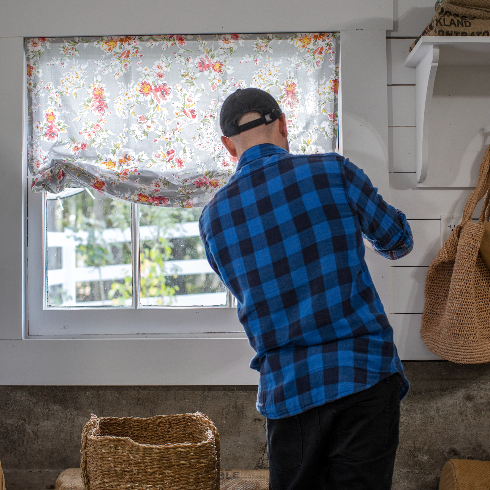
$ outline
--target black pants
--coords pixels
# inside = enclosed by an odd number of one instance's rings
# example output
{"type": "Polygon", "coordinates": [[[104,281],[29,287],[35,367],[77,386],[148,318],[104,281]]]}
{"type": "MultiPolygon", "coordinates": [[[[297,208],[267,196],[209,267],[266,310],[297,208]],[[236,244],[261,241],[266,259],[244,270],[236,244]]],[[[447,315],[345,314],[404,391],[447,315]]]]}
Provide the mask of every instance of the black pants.
{"type": "Polygon", "coordinates": [[[366,390],[309,410],[298,415],[281,419],[267,419],[267,439],[271,490],[387,490],[391,489],[395,457],[398,444],[399,426],[399,388],[400,378],[398,374],[394,374],[366,390]]]}

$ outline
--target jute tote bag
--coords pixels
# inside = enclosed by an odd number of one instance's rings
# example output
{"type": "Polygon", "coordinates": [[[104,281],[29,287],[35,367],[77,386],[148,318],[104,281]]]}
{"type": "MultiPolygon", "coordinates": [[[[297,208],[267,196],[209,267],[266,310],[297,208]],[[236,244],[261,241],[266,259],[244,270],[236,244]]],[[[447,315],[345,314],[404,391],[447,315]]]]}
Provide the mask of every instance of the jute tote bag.
{"type": "Polygon", "coordinates": [[[472,192],[465,206],[462,221],[454,230],[434,259],[429,268],[425,286],[425,304],[422,320],[421,335],[428,349],[443,359],[462,364],[474,364],[490,362],[490,271],[480,251],[481,246],[483,251],[487,245],[483,240],[485,227],[490,215],[490,145],[481,163],[477,187],[472,192]],[[471,222],[476,205],[486,195],[479,222],[471,222]]]}

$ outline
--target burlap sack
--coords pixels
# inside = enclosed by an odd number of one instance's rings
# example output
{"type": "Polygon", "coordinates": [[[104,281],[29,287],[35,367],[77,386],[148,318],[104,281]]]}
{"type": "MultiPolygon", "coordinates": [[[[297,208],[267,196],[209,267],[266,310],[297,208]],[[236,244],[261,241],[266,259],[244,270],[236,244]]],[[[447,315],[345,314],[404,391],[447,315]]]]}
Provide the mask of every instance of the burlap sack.
{"type": "MultiPolygon", "coordinates": [[[[220,490],[269,490],[269,484],[268,470],[231,470],[229,471],[221,471],[220,476],[220,490]]],[[[72,468],[66,470],[60,474],[56,482],[55,490],[85,490],[80,468],[72,468]]]]}
{"type": "Polygon", "coordinates": [[[269,490],[269,474],[268,470],[231,470],[221,472],[220,479],[220,490],[269,490]]]}
{"type": "Polygon", "coordinates": [[[485,224],[489,220],[490,208],[490,145],[481,163],[478,184],[471,194],[466,204],[461,222],[454,230],[429,267],[425,287],[425,302],[422,320],[421,335],[428,348],[439,357],[456,363],[467,364],[485,363],[490,361],[490,271],[482,257],[480,250],[485,224]],[[478,223],[473,223],[471,219],[476,206],[486,193],[486,198],[478,223]]]}
{"type": "Polygon", "coordinates": [[[453,459],[448,461],[444,466],[442,470],[439,486],[439,490],[488,490],[490,487],[490,461],[462,460],[453,459]]]}
{"type": "Polygon", "coordinates": [[[444,0],[438,6],[435,14],[428,25],[417,39],[411,44],[410,51],[413,49],[421,37],[426,36],[490,36],[490,0],[444,0]]]}
{"type": "Polygon", "coordinates": [[[55,484],[55,490],[86,490],[83,482],[80,468],[71,468],[62,472],[58,477],[55,484]]]}

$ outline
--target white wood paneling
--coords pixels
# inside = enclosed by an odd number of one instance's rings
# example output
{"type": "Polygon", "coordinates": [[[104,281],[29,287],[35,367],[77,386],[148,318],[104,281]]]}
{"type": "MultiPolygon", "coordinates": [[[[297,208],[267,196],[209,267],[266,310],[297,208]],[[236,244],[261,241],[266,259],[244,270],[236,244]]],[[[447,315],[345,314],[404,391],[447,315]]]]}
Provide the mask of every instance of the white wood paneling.
{"type": "MultiPolygon", "coordinates": [[[[382,195],[389,194],[389,171],[387,101],[386,82],[387,72],[386,49],[386,36],[384,31],[341,31],[341,49],[342,53],[341,72],[342,99],[340,110],[340,118],[342,126],[341,149],[344,155],[365,170],[382,195]],[[364,69],[362,75],[362,91],[356,90],[360,63],[369,58],[369,66],[364,69]]],[[[371,257],[367,259],[373,275],[373,281],[383,303],[388,304],[390,295],[389,280],[389,262],[379,257],[371,257]]]]}
{"type": "Polygon", "coordinates": [[[23,0],[22,2],[2,1],[2,14],[0,18],[0,36],[32,36],[37,37],[173,33],[188,34],[234,32],[305,32],[359,29],[387,30],[393,28],[393,13],[392,0],[344,0],[340,2],[333,0],[304,0],[300,3],[293,0],[246,0],[214,0],[203,2],[192,0],[175,0],[171,1],[149,0],[136,4],[130,0],[120,0],[116,3],[109,0],[64,0],[62,6],[58,0],[23,0]]]}
{"type": "Polygon", "coordinates": [[[388,132],[386,79],[387,75],[386,48],[385,31],[341,31],[341,42],[342,60],[340,68],[341,72],[342,97],[340,111],[340,118],[342,126],[341,152],[364,169],[383,194],[387,192],[389,184],[388,171],[388,132]],[[364,69],[362,75],[362,90],[358,90],[359,66],[365,59],[369,59],[369,67],[364,69]]]}
{"type": "Polygon", "coordinates": [[[0,166],[2,173],[2,182],[14,182],[18,185],[2,185],[0,195],[0,227],[2,231],[0,238],[1,259],[0,266],[0,277],[4,278],[0,283],[0,338],[22,339],[24,283],[22,271],[24,259],[23,206],[26,165],[23,165],[23,130],[22,111],[24,82],[24,55],[23,40],[19,38],[0,39],[0,55],[2,69],[0,69],[0,108],[3,120],[0,135],[0,166]],[[12,223],[18,223],[17,227],[12,227],[12,223]]]}
{"type": "Polygon", "coordinates": [[[408,220],[412,231],[414,242],[414,247],[410,254],[402,258],[392,262],[392,267],[423,266],[429,266],[432,261],[441,247],[440,230],[440,220],[412,220],[408,220]]]}
{"type": "Polygon", "coordinates": [[[434,6],[436,1],[430,0],[393,0],[394,22],[393,30],[388,32],[388,36],[401,37],[418,37],[429,23],[435,12],[434,6]]]}
{"type": "Polygon", "coordinates": [[[420,164],[427,167],[427,176],[422,185],[429,187],[476,187],[480,162],[490,141],[490,86],[488,82],[490,75],[490,41],[486,37],[483,42],[459,44],[455,47],[451,45],[439,45],[440,54],[431,101],[426,107],[423,119],[424,136],[422,153],[419,157],[428,159],[420,164]]]}
{"type": "Polygon", "coordinates": [[[422,313],[425,301],[424,292],[424,288],[428,267],[391,267],[393,289],[392,287],[391,304],[390,313],[422,313]]]}
{"type": "Polygon", "coordinates": [[[390,172],[416,172],[415,151],[415,127],[389,127],[388,136],[389,134],[390,162],[390,172]]]}
{"type": "Polygon", "coordinates": [[[388,86],[388,126],[415,126],[416,122],[415,115],[415,86],[388,86]]]}
{"type": "Polygon", "coordinates": [[[422,318],[422,314],[398,314],[390,316],[390,322],[394,331],[394,340],[397,347],[398,353],[402,361],[407,360],[438,360],[439,358],[427,349],[420,335],[420,330],[422,318]]]}
{"type": "MultiPolygon", "coordinates": [[[[462,213],[465,204],[471,192],[471,189],[439,189],[417,188],[415,174],[395,173],[390,174],[390,204],[403,211],[409,219],[440,219],[441,215],[451,214],[458,215],[462,213]]],[[[480,203],[475,212],[475,216],[479,215],[480,203]]]]}
{"type": "Polygon", "coordinates": [[[405,60],[409,53],[409,48],[413,40],[414,39],[387,39],[387,51],[388,73],[388,85],[397,84],[415,84],[415,70],[405,66],[405,60]]]}

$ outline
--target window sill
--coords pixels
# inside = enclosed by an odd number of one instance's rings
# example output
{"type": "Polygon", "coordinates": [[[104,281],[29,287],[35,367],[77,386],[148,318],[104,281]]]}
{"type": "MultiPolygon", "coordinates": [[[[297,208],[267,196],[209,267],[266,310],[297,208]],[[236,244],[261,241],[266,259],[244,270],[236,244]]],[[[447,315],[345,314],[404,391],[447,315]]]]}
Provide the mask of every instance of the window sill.
{"type": "Polygon", "coordinates": [[[258,383],[258,373],[248,367],[254,353],[243,333],[241,334],[231,334],[198,334],[193,337],[161,336],[138,336],[134,338],[106,336],[75,338],[32,338],[16,340],[0,340],[0,358],[2,362],[2,372],[0,379],[1,385],[253,385],[258,383]]]}

